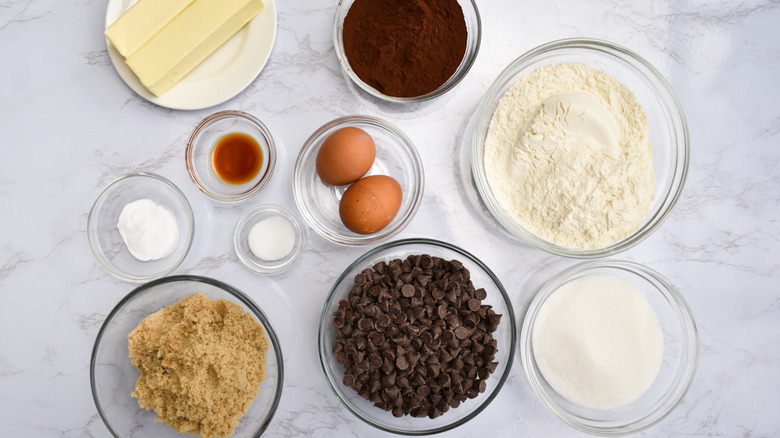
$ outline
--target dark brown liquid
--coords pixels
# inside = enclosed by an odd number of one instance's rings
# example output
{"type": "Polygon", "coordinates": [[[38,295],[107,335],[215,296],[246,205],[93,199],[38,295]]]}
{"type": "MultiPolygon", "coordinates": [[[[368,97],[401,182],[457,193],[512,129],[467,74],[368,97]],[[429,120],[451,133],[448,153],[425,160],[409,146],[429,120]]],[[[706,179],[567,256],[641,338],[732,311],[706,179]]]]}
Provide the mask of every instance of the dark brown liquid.
{"type": "Polygon", "coordinates": [[[242,133],[230,133],[219,139],[212,154],[212,161],[213,167],[218,177],[225,182],[231,184],[244,184],[256,177],[262,167],[263,161],[263,153],[257,141],[249,135],[242,133]]]}

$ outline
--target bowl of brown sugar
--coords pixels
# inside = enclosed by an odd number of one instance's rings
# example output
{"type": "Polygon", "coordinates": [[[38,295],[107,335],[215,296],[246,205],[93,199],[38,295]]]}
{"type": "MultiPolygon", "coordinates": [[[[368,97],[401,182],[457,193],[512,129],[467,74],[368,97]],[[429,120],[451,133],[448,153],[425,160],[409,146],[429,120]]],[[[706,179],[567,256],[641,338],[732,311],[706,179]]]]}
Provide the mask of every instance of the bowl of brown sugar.
{"type": "Polygon", "coordinates": [[[399,0],[341,0],[337,8],[334,26],[334,43],[339,61],[345,74],[360,88],[371,95],[386,101],[397,103],[421,102],[440,96],[454,87],[466,76],[478,54],[481,38],[481,21],[477,7],[473,0],[430,0],[423,5],[399,0]]]}
{"type": "Polygon", "coordinates": [[[137,287],[121,300],[107,316],[96,338],[90,364],[90,382],[94,401],[101,418],[112,436],[170,438],[191,434],[207,437],[218,436],[239,438],[258,437],[267,429],[278,407],[283,386],[283,360],[279,342],[268,319],[260,308],[242,292],[222,282],[206,277],[185,275],[161,278],[137,287]]]}

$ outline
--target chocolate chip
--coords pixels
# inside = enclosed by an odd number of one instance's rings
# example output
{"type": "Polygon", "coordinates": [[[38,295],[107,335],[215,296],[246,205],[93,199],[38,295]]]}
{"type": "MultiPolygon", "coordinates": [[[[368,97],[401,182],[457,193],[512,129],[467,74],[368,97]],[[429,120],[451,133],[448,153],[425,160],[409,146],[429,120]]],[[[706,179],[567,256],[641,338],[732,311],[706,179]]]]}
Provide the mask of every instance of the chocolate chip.
{"type": "Polygon", "coordinates": [[[381,329],[389,326],[391,322],[390,317],[384,314],[377,319],[375,324],[376,328],[381,330],[381,329]]]}
{"type": "Polygon", "coordinates": [[[339,301],[338,310],[333,313],[333,324],[337,331],[332,346],[336,361],[344,367],[344,384],[353,388],[362,397],[395,416],[437,417],[486,390],[485,380],[496,368],[495,356],[497,342],[491,337],[501,320],[489,305],[481,304],[488,297],[485,289],[475,289],[470,280],[470,272],[457,260],[447,260],[424,254],[379,262],[357,274],[347,299],[339,301]]]}
{"type": "Polygon", "coordinates": [[[367,331],[374,329],[374,320],[369,318],[360,318],[358,321],[358,327],[360,330],[367,331]]]}

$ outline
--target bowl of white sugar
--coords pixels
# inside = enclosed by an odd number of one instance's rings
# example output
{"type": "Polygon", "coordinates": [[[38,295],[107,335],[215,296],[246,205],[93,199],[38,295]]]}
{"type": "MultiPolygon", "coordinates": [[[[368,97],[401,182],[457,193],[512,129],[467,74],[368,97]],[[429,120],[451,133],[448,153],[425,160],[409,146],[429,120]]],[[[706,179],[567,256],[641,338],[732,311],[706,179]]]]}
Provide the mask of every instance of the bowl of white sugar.
{"type": "Polygon", "coordinates": [[[671,86],[648,61],[628,49],[608,42],[588,39],[566,39],[542,45],[517,58],[498,77],[486,93],[477,111],[472,138],[472,171],[480,196],[495,219],[519,240],[555,254],[578,258],[593,258],[619,253],[639,243],[660,226],[680,197],[687,173],[689,157],[689,140],[686,120],[681,106],[671,86]]]}
{"type": "Polygon", "coordinates": [[[522,326],[520,340],[522,364],[533,389],[548,409],[566,423],[579,430],[596,435],[615,436],[638,432],[657,424],[680,404],[691,385],[697,368],[699,352],[699,341],[694,317],[684,298],[673,284],[660,274],[646,267],[627,261],[608,260],[582,263],[561,272],[546,283],[531,303],[522,326]]]}
{"type": "Polygon", "coordinates": [[[144,282],[164,276],[175,270],[183,261],[190,249],[194,233],[194,216],[188,200],[178,187],[166,178],[152,173],[135,172],[120,177],[108,184],[96,197],[88,217],[87,234],[91,250],[99,264],[108,272],[116,277],[129,282],[144,282]]]}

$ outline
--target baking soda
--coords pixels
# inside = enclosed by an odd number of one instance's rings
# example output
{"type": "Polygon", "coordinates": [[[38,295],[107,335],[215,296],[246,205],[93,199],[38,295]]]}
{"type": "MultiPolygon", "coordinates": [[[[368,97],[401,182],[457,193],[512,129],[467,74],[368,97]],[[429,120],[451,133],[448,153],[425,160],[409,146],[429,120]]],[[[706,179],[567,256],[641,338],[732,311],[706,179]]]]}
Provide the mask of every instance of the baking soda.
{"type": "Polygon", "coordinates": [[[139,199],[125,205],[119,215],[117,227],[124,242],[132,256],[141,261],[157,260],[169,256],[178,246],[180,232],[175,218],[171,212],[149,199],[139,199]]]}
{"type": "Polygon", "coordinates": [[[533,353],[541,373],[555,391],[572,402],[585,407],[597,409],[611,409],[626,405],[636,400],[651,387],[660,369],[664,348],[663,335],[658,319],[643,293],[631,283],[619,277],[606,275],[593,275],[573,280],[554,291],[540,309],[533,327],[532,342],[533,353]]]}

